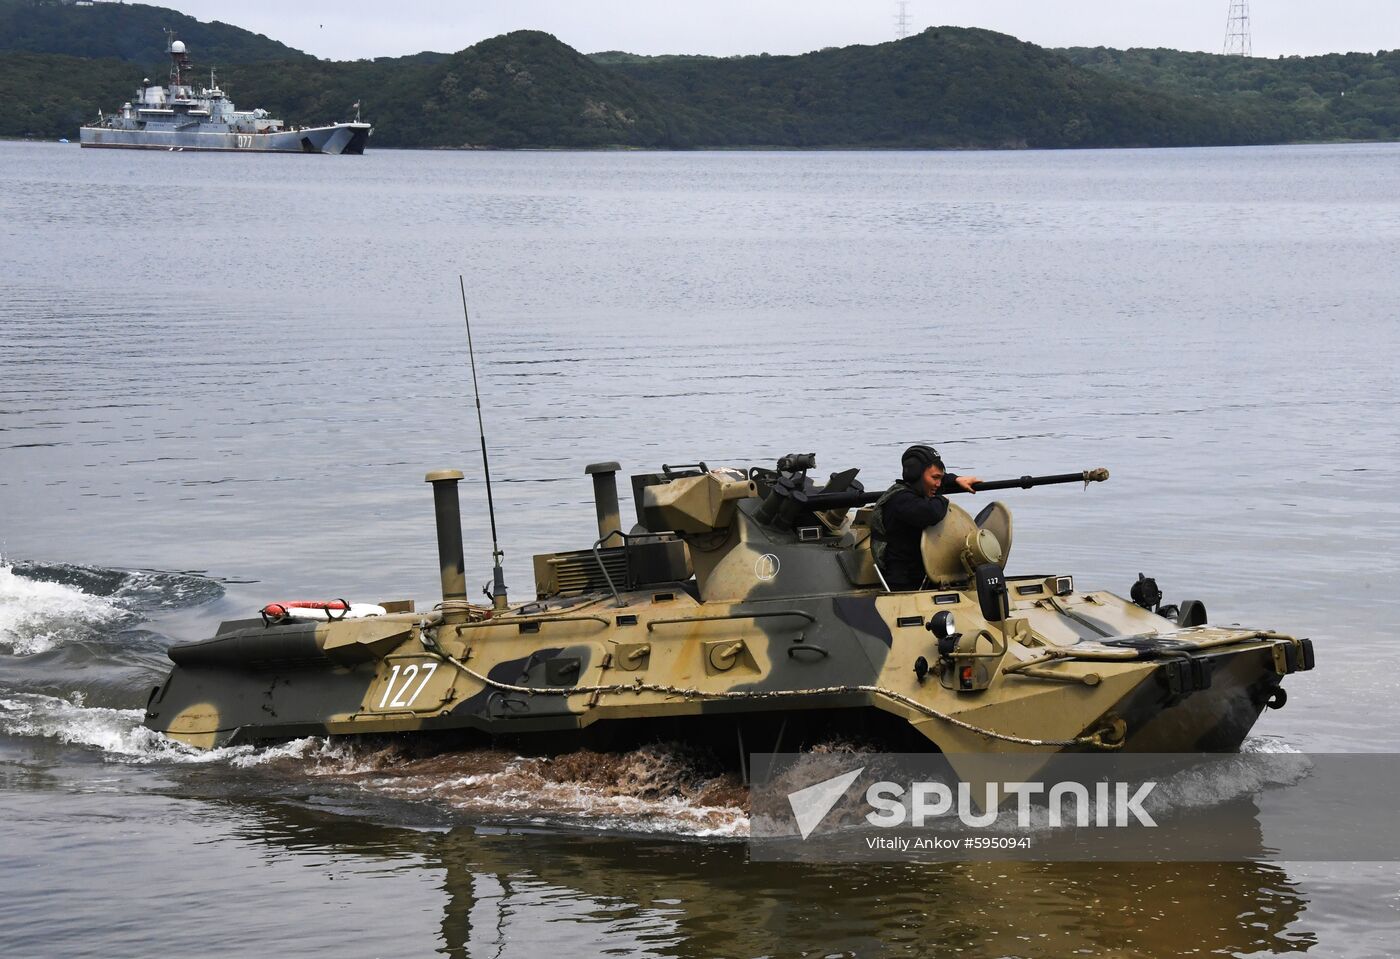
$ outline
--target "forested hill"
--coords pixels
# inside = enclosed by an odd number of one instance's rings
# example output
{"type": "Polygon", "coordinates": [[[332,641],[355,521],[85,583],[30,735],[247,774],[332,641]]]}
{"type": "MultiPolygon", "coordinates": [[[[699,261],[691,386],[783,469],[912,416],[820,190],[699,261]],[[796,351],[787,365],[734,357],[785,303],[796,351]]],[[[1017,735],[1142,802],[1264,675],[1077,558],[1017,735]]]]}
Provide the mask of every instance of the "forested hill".
{"type": "Polygon", "coordinates": [[[1075,64],[1116,79],[1166,94],[1236,104],[1265,113],[1279,140],[1356,139],[1400,139],[1400,50],[1270,59],[1227,56],[1162,49],[1071,48],[1061,51],[1075,64]]]}
{"type": "Polygon", "coordinates": [[[375,147],[557,148],[1073,147],[1218,145],[1400,136],[1397,54],[1275,61],[1161,51],[1047,50],[1002,34],[977,29],[936,28],[897,42],[834,48],[796,56],[638,56],[616,51],[585,56],[545,32],[520,31],[482,41],[459,52],[344,62],[321,60],[235,26],[199,22],[164,8],[112,3],[78,6],[51,0],[0,0],[0,136],[75,137],[78,124],[129,99],[142,76],[164,76],[163,27],[175,29],[188,44],[196,69],[217,65],[221,84],[243,108],[264,107],[290,123],[313,124],[345,119],[357,100],[375,127],[375,147]]]}
{"type": "Polygon", "coordinates": [[[658,96],[687,107],[696,117],[698,142],[709,146],[1050,147],[1251,143],[1269,139],[1269,130],[1253,111],[1150,91],[1073,65],[1065,57],[1006,35],[978,29],[936,28],[903,40],[876,45],[833,48],[798,56],[698,57],[631,57],[615,53],[599,54],[598,60],[658,96]]]}
{"type": "Polygon", "coordinates": [[[218,64],[307,57],[303,52],[251,31],[217,21],[206,23],[171,9],[136,3],[96,3],[84,6],[58,0],[0,0],[0,51],[61,54],[87,58],[112,58],[149,65],[163,61],[164,29],[174,30],[186,43],[199,50],[205,62],[218,64]]]}

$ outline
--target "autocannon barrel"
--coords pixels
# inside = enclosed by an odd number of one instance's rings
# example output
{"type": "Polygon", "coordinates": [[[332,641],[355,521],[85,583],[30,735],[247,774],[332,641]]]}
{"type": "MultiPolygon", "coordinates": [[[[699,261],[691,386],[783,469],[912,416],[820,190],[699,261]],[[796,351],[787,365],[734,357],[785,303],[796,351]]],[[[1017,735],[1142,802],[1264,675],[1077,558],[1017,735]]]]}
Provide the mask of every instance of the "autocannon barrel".
{"type": "MultiPolygon", "coordinates": [[[[975,483],[973,487],[976,492],[1018,488],[1026,489],[1041,486],[1082,482],[1086,485],[1091,482],[1103,482],[1109,478],[1109,471],[1103,467],[1077,473],[1059,474],[1035,477],[1031,476],[1024,476],[1017,479],[1010,479],[975,483]]],[[[959,493],[963,491],[959,489],[951,492],[959,493]]]]}
{"type": "MultiPolygon", "coordinates": [[[[1074,483],[1104,482],[1109,478],[1109,471],[1103,467],[1080,472],[1040,476],[1025,476],[1015,479],[987,481],[974,484],[973,489],[978,492],[1017,488],[1026,489],[1041,486],[1074,483]]],[[[868,492],[809,493],[795,490],[791,495],[794,500],[801,503],[808,509],[823,510],[865,506],[874,504],[882,495],[882,491],[868,492]]],[[[963,493],[962,488],[950,490],[948,494],[963,493]]]]}

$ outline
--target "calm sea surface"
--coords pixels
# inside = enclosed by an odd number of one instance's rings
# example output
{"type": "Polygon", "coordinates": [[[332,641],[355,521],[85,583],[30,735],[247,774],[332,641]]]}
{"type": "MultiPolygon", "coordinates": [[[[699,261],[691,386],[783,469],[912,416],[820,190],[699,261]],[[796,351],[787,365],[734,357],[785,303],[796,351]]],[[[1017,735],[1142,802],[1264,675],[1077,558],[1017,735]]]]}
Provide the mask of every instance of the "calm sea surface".
{"type": "Polygon", "coordinates": [[[427,469],[462,467],[469,577],[489,578],[489,542],[456,276],[466,276],[509,581],[517,597],[531,594],[530,554],[587,545],[595,535],[585,463],[614,458],[634,472],[697,459],[739,466],[815,449],[823,471],[860,465],[867,487],[885,486],[908,442],[935,442],[955,469],[988,478],[1109,466],[1108,485],[1008,493],[1018,524],[1011,571],[1058,571],[1124,594],[1140,571],[1156,576],[1171,600],[1203,598],[1215,620],[1272,626],[1315,639],[1319,668],[1289,682],[1290,704],[1255,727],[1269,749],[1400,752],[1400,145],[1042,153],[453,153],[373,151],[361,158],[141,153],[0,142],[0,947],[7,956],[689,956],[967,955],[971,956],[1388,955],[1400,939],[1400,866],[1359,864],[803,866],[747,862],[742,790],[675,746],[550,762],[501,754],[425,757],[317,740],[195,757],[138,729],[145,694],[168,664],[163,649],[280,598],[433,599],[436,560],[427,469]]]}

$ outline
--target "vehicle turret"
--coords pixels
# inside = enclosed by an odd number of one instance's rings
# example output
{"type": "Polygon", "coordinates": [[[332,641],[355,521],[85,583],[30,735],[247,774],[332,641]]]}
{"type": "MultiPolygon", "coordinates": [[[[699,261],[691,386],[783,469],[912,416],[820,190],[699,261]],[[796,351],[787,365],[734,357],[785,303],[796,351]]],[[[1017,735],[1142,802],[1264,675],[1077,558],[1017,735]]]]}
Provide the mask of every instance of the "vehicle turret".
{"type": "Polygon", "coordinates": [[[738,501],[757,496],[757,486],[742,470],[722,468],[681,476],[643,488],[641,511],[644,525],[650,530],[669,531],[684,535],[712,534],[729,528],[733,521],[738,501]]]}

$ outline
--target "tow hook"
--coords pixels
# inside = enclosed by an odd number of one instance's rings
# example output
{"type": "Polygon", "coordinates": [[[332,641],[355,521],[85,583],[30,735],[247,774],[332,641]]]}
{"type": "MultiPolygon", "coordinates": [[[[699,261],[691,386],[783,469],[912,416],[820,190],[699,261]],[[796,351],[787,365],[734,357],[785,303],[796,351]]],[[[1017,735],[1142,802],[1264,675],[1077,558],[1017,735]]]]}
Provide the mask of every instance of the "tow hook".
{"type": "Polygon", "coordinates": [[[1096,748],[1110,750],[1121,748],[1126,740],[1127,730],[1127,724],[1125,720],[1116,717],[1108,720],[1091,734],[1087,738],[1088,744],[1096,748]]]}

